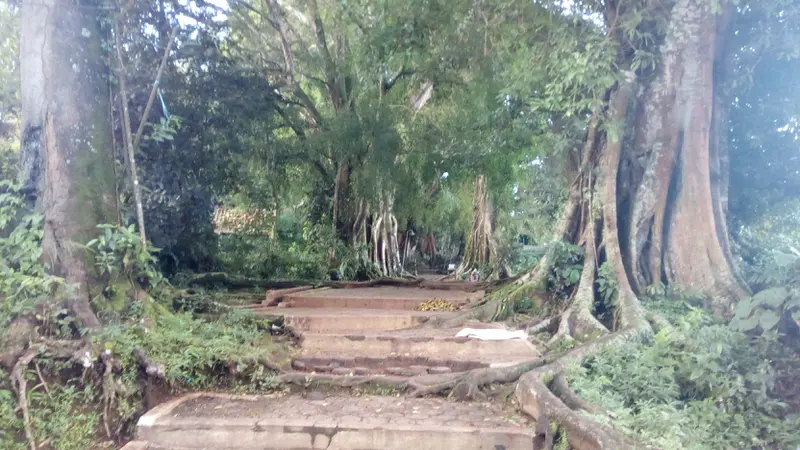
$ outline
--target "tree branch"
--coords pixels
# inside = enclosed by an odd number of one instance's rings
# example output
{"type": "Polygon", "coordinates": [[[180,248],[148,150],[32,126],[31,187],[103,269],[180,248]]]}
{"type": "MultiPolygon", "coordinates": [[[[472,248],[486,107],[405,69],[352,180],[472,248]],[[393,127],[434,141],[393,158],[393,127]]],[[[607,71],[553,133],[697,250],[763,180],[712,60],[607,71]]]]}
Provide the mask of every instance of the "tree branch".
{"type": "Polygon", "coordinates": [[[406,69],[405,67],[401,67],[397,74],[395,74],[392,78],[388,79],[383,79],[381,87],[381,94],[383,95],[390,91],[399,80],[406,77],[414,75],[416,71],[412,69],[406,69]]]}
{"type": "Polygon", "coordinates": [[[414,112],[418,112],[431,99],[433,94],[434,86],[433,82],[427,81],[422,87],[418,95],[414,96],[412,99],[412,108],[414,112]]]}
{"type": "Polygon", "coordinates": [[[122,125],[124,138],[124,145],[128,158],[130,169],[130,173],[135,204],[140,237],[144,249],[147,245],[141,190],[138,179],[135,157],[135,149],[133,143],[131,128],[130,116],[128,104],[128,94],[126,84],[126,78],[124,62],[122,54],[122,43],[121,39],[122,29],[122,23],[118,17],[114,32],[115,36],[115,41],[116,53],[119,66],[119,82],[123,116],[123,121],[122,125]]]}
{"type": "Polygon", "coordinates": [[[316,37],[316,44],[321,54],[323,59],[327,83],[329,87],[329,91],[334,108],[338,110],[342,104],[343,93],[339,89],[337,81],[337,74],[336,67],[330,53],[325,36],[324,26],[320,15],[318,5],[316,0],[308,0],[308,6],[313,18],[312,22],[314,33],[316,37]]]}
{"type": "Polygon", "coordinates": [[[177,25],[172,28],[169,36],[167,45],[160,64],[144,111],[139,124],[133,143],[134,149],[138,149],[140,144],[145,125],[149,117],[150,111],[154,102],[161,78],[167,62],[169,54],[178,31],[179,27],[177,25]]]}
{"type": "Polygon", "coordinates": [[[288,83],[293,93],[299,100],[302,105],[309,111],[313,118],[315,125],[319,125],[322,121],[322,116],[314,103],[298,84],[295,78],[295,73],[294,56],[287,35],[285,27],[285,19],[279,5],[273,0],[269,0],[268,5],[271,14],[275,16],[275,19],[268,18],[269,23],[279,35],[284,62],[284,70],[288,80],[288,83]]]}

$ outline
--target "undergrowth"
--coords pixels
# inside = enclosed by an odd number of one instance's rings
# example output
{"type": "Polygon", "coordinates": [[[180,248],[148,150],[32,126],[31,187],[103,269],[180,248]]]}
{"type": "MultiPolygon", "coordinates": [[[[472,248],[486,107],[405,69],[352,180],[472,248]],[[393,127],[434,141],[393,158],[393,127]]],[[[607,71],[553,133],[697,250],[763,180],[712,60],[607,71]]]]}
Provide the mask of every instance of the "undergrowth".
{"type": "Polygon", "coordinates": [[[22,215],[23,201],[12,184],[0,183],[6,191],[0,195],[0,450],[21,450],[34,447],[61,450],[111,449],[129,438],[138,417],[149,406],[144,392],[151,388],[172,391],[221,388],[252,392],[275,388],[275,370],[287,357],[283,347],[272,341],[270,323],[246,311],[233,309],[212,320],[205,320],[185,311],[175,312],[174,298],[184,294],[171,286],[157,270],[154,249],[143,244],[132,227],[101,225],[97,238],[86,244],[87,256],[94,263],[92,305],[103,324],[99,329],[89,331],[78,328],[63,300],[72,289],[61,279],[48,275],[46,265],[42,261],[42,218],[39,214],[22,215]],[[29,412],[27,434],[25,416],[29,412]],[[26,402],[20,394],[24,388],[26,402]]]}
{"type": "Polygon", "coordinates": [[[136,349],[142,350],[156,363],[164,366],[164,380],[171,385],[183,388],[207,388],[229,384],[233,381],[230,374],[256,382],[254,387],[270,387],[269,377],[265,375],[264,379],[249,379],[264,367],[265,363],[277,364],[287,357],[281,346],[273,345],[268,322],[246,311],[234,310],[223,315],[217,320],[212,322],[198,319],[187,313],[177,313],[164,316],[151,325],[142,322],[131,324],[114,324],[104,327],[102,333],[95,338],[95,343],[103,350],[118,355],[124,368],[136,369],[137,363],[131,356],[136,349]]]}
{"type": "MultiPolygon", "coordinates": [[[[694,309],[686,302],[672,302],[689,311],[675,319],[674,328],[660,331],[649,344],[631,343],[611,347],[568,372],[569,383],[581,397],[603,407],[615,417],[614,425],[637,437],[643,442],[663,449],[741,449],[796,448],[800,443],[800,418],[795,407],[781,402],[781,386],[796,379],[799,367],[794,352],[778,341],[775,335],[750,336],[717,322],[701,309],[694,309]]],[[[594,417],[601,421],[609,418],[594,417]]]]}
{"type": "MultiPolygon", "coordinates": [[[[147,379],[134,355],[134,351],[142,351],[156,365],[163,368],[163,374],[148,381],[162,383],[167,389],[175,392],[202,389],[230,389],[243,392],[257,392],[276,388],[275,372],[269,368],[282,362],[286,355],[280,346],[273,344],[264,321],[247,312],[235,311],[223,315],[219,320],[211,322],[195,318],[187,313],[168,314],[153,322],[142,321],[107,325],[93,338],[92,354],[115,359],[115,396],[110,405],[108,420],[110,438],[106,433],[103,415],[104,392],[102,375],[94,362],[83,368],[73,362],[50,359],[45,355],[39,357],[25,375],[29,385],[28,399],[32,417],[31,423],[38,443],[47,442],[49,446],[39,446],[59,450],[81,450],[107,447],[105,441],[123,439],[132,432],[136,420],[145,410],[143,391],[147,379]]],[[[0,450],[22,450],[28,448],[24,435],[22,418],[17,409],[16,396],[8,382],[8,374],[0,374],[0,405],[0,450]]]]}

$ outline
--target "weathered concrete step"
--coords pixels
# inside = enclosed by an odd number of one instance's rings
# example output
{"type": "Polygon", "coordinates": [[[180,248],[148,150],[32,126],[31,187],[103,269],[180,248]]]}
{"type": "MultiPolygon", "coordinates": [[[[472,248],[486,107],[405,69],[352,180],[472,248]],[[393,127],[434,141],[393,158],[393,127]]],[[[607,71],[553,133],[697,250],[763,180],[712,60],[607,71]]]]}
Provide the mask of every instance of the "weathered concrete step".
{"type": "Polygon", "coordinates": [[[137,438],[161,450],[227,449],[231,450],[282,449],[309,450],[313,449],[344,450],[531,450],[533,446],[533,428],[527,417],[490,403],[455,403],[442,399],[413,399],[373,396],[353,397],[337,396],[316,400],[293,396],[234,396],[218,394],[192,394],[159,406],[143,416],[137,425],[137,438]]]}
{"type": "Polygon", "coordinates": [[[408,330],[408,333],[398,332],[351,334],[323,334],[309,333],[304,335],[301,351],[301,355],[307,357],[329,355],[352,358],[384,358],[388,356],[418,357],[422,356],[429,359],[482,362],[488,365],[523,361],[537,358],[540,354],[533,344],[525,340],[491,341],[467,338],[454,337],[458,330],[408,330]]]}
{"type": "Polygon", "coordinates": [[[408,310],[354,309],[347,308],[257,308],[252,310],[258,315],[275,317],[283,316],[286,325],[291,326],[294,330],[309,333],[330,333],[357,332],[406,329],[421,325],[432,317],[441,316],[450,317],[456,313],[427,312],[408,310]]]}
{"type": "Polygon", "coordinates": [[[471,293],[455,291],[447,291],[402,287],[385,287],[331,289],[327,288],[301,291],[287,294],[283,296],[282,306],[292,308],[353,308],[415,310],[425,301],[435,299],[442,299],[456,307],[460,307],[466,304],[480,299],[483,295],[482,291],[471,293]]]}
{"type": "Polygon", "coordinates": [[[330,373],[337,375],[371,375],[378,374],[394,376],[410,376],[456,372],[462,372],[478,368],[488,367],[488,364],[476,361],[434,359],[422,356],[413,357],[405,356],[356,357],[299,356],[292,361],[292,369],[303,372],[330,373]]]}

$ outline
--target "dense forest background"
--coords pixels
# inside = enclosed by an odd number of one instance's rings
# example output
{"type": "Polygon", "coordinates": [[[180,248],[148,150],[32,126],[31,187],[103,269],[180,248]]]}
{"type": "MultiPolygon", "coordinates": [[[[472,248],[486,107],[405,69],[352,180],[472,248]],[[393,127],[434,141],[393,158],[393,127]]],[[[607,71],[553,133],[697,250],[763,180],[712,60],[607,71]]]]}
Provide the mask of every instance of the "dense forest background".
{"type": "MultiPolygon", "coordinates": [[[[86,449],[102,441],[124,442],[146,403],[139,389],[155,380],[172,390],[220,385],[252,390],[273,389],[277,383],[273,363],[286,355],[263,321],[228,308],[225,291],[245,285],[259,293],[273,281],[320,282],[410,277],[422,271],[437,271],[501,286],[470,314],[489,321],[521,316],[547,318],[547,345],[589,361],[570,373],[570,382],[582,396],[615,412],[625,432],[660,448],[791,448],[798,443],[797,348],[800,319],[800,93],[800,5],[796,1],[660,0],[555,1],[483,0],[240,0],[20,1],[0,3],[0,326],[4,329],[0,389],[0,448],[86,449]],[[233,361],[242,365],[237,371],[220,370],[233,361]]],[[[469,383],[513,382],[507,373],[469,383]]]]}

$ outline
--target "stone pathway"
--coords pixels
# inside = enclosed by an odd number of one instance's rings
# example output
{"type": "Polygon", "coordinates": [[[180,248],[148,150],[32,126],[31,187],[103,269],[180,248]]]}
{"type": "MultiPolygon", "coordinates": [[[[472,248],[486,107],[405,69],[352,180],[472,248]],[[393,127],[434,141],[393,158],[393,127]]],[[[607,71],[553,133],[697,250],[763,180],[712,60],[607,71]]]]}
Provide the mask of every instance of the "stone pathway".
{"type": "Polygon", "coordinates": [[[194,394],[158,407],[141,418],[137,431],[139,439],[165,449],[324,449],[425,450],[532,449],[533,430],[530,420],[518,413],[505,410],[490,403],[458,403],[440,399],[410,399],[374,396],[354,397],[333,396],[315,400],[294,396],[233,396],[217,394],[194,394]]]}
{"type": "MultiPolygon", "coordinates": [[[[532,427],[527,417],[489,403],[454,403],[444,399],[408,399],[392,396],[334,396],[310,399],[299,395],[271,395],[248,397],[213,394],[191,394],[153,409],[140,420],[137,429],[137,441],[124,450],[274,449],[431,450],[501,450],[532,449],[532,427]]],[[[401,377],[464,371],[482,367],[506,365],[536,358],[540,354],[531,343],[523,340],[491,341],[454,337],[459,330],[416,329],[432,317],[458,314],[450,312],[424,312],[415,310],[423,301],[438,298],[459,306],[478,299],[484,294],[403,287],[373,287],[369,288],[289,291],[284,295],[268,294],[269,305],[251,309],[259,315],[283,317],[286,324],[303,335],[302,344],[294,356],[291,370],[308,373],[323,373],[340,376],[379,374],[401,377]]]]}

